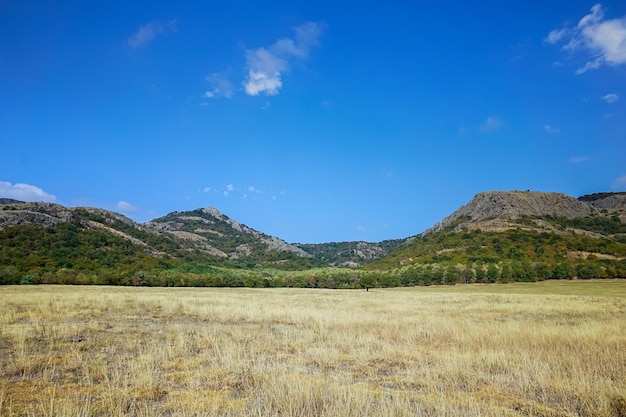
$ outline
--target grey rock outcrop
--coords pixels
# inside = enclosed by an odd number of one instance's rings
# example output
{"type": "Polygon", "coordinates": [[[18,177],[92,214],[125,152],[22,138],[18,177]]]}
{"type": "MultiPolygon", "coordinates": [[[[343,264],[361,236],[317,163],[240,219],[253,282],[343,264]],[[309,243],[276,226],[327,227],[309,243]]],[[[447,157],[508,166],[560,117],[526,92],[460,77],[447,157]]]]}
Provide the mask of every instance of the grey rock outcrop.
{"type": "Polygon", "coordinates": [[[460,228],[465,223],[484,221],[491,219],[516,219],[522,216],[548,216],[572,218],[590,216],[597,214],[598,210],[589,204],[567,195],[561,193],[547,192],[517,191],[493,191],[478,193],[473,199],[424,233],[437,232],[460,220],[460,228]]]}
{"type": "Polygon", "coordinates": [[[587,203],[599,209],[618,210],[626,210],[626,192],[622,192],[620,193],[599,193],[587,195],[579,197],[579,200],[587,203]]]}
{"type": "Polygon", "coordinates": [[[13,203],[5,204],[0,205],[0,227],[5,227],[13,225],[30,224],[36,224],[48,227],[52,226],[60,222],[67,222],[72,220],[74,216],[72,215],[71,210],[58,204],[50,203],[36,202],[34,203],[21,203],[17,204],[13,203]]]}
{"type": "Polygon", "coordinates": [[[288,243],[283,240],[276,237],[270,236],[262,233],[236,221],[231,219],[214,207],[203,208],[202,211],[207,214],[230,225],[235,231],[248,234],[262,241],[267,246],[268,250],[275,251],[282,251],[295,252],[298,256],[305,257],[311,257],[307,252],[296,246],[288,243]]]}

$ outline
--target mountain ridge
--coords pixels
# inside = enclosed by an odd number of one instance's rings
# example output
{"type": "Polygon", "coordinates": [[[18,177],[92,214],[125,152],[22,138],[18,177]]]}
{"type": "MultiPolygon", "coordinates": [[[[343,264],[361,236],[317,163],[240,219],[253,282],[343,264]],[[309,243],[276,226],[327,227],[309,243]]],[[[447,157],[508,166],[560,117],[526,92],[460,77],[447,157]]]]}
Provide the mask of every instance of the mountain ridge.
{"type": "MultiPolygon", "coordinates": [[[[358,268],[394,256],[403,264],[418,258],[408,254],[401,256],[397,254],[429,236],[448,231],[458,233],[472,231],[502,233],[512,229],[534,233],[579,234],[600,239],[611,238],[596,226],[583,225],[575,219],[588,219],[587,222],[604,223],[601,227],[618,230],[618,223],[626,223],[626,193],[594,193],[575,198],[562,193],[526,191],[490,191],[477,193],[471,200],[430,228],[418,234],[402,239],[395,239],[379,242],[333,242],[317,244],[292,244],[249,227],[232,219],[213,206],[180,212],[176,211],[144,223],[138,223],[120,213],[99,208],[81,207],[66,207],[59,204],[39,202],[21,202],[10,199],[0,199],[0,230],[29,225],[36,227],[53,228],[63,224],[71,225],[76,232],[103,233],[123,240],[135,246],[137,251],[151,258],[181,260],[188,262],[200,262],[239,268],[265,267],[298,269],[324,265],[339,267],[358,268]]],[[[441,254],[453,248],[439,248],[441,254]]]]}
{"type": "Polygon", "coordinates": [[[513,220],[523,216],[547,216],[571,218],[598,215],[598,209],[588,203],[562,193],[550,192],[516,191],[490,191],[477,193],[470,201],[429,229],[424,233],[433,233],[444,229],[453,223],[457,223],[457,227],[463,227],[470,223],[474,223],[491,219],[513,220]],[[466,220],[458,222],[461,218],[466,220]]]}

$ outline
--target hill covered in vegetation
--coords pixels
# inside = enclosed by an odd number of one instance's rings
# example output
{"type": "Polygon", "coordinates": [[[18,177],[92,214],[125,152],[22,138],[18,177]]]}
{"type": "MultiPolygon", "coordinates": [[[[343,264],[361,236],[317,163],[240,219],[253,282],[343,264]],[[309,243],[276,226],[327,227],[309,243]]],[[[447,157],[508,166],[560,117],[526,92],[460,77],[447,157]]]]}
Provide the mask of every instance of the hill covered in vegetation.
{"type": "Polygon", "coordinates": [[[430,281],[429,272],[438,271],[435,275],[448,274],[447,282],[488,282],[521,280],[532,281],[545,279],[626,277],[626,223],[623,203],[626,199],[625,194],[605,193],[591,198],[584,196],[578,199],[560,194],[513,191],[482,193],[429,230],[411,239],[391,254],[366,266],[368,270],[396,270],[396,274],[417,283],[430,281]],[[588,204],[590,199],[595,205],[588,204]]]}
{"type": "MultiPolygon", "coordinates": [[[[69,208],[56,204],[7,201],[0,206],[0,283],[28,283],[51,282],[115,284],[142,284],[147,276],[163,273],[202,271],[220,275],[229,270],[257,270],[269,267],[276,269],[306,269],[322,265],[302,250],[279,239],[270,237],[229,219],[214,209],[201,209],[189,212],[176,212],[144,224],[139,224],[118,213],[96,208],[69,208]]],[[[167,284],[168,280],[153,280],[156,285],[167,284]]],[[[233,282],[223,282],[227,286],[233,282]]]]}
{"type": "Polygon", "coordinates": [[[253,229],[230,218],[212,207],[173,213],[140,225],[122,214],[101,209],[81,207],[70,208],[48,203],[27,203],[6,199],[0,201],[0,284],[21,283],[64,283],[142,285],[257,286],[297,286],[341,288],[486,282],[531,281],[544,279],[626,277],[626,193],[601,193],[575,198],[563,194],[522,191],[480,192],[469,202],[423,233],[407,238],[376,243],[360,242],[335,242],[320,244],[291,244],[253,229]]]}

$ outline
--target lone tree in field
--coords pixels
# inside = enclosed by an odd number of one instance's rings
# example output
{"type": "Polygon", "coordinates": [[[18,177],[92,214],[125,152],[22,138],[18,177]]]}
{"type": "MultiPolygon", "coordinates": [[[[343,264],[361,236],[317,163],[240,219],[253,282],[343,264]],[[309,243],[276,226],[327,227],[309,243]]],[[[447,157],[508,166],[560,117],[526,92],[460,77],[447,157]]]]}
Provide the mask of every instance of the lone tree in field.
{"type": "Polygon", "coordinates": [[[368,274],[364,274],[364,275],[360,277],[359,282],[360,286],[368,291],[368,290],[376,285],[376,280],[372,275],[368,274]]]}

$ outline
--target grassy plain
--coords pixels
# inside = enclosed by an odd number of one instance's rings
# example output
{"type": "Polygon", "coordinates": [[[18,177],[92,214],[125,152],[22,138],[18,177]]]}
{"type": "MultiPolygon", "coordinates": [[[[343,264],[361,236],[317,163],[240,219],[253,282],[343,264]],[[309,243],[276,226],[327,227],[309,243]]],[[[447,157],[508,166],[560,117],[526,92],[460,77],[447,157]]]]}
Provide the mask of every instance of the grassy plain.
{"type": "Polygon", "coordinates": [[[0,286],[0,416],[494,416],[626,416],[626,281],[604,280],[520,284],[362,290],[144,288],[80,286],[0,286]]]}

